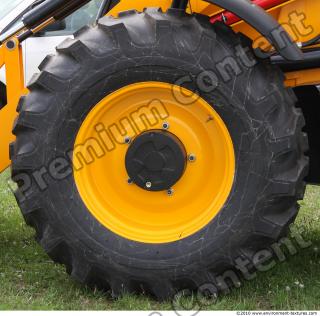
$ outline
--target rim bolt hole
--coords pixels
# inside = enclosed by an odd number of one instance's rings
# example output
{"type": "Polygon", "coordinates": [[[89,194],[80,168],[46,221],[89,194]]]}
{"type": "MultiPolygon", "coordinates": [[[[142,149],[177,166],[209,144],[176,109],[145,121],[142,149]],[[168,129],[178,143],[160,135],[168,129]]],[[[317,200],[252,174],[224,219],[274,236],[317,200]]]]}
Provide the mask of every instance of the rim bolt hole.
{"type": "Polygon", "coordinates": [[[188,161],[191,162],[195,162],[196,160],[196,155],[194,154],[189,154],[188,157],[188,161]]]}
{"type": "Polygon", "coordinates": [[[131,139],[131,138],[127,136],[127,137],[124,138],[124,143],[126,144],[130,144],[132,140],[131,139]]]}
{"type": "Polygon", "coordinates": [[[163,129],[167,130],[171,127],[170,126],[168,122],[164,122],[162,125],[163,129]]]}
{"type": "Polygon", "coordinates": [[[171,188],[167,190],[167,194],[168,196],[172,196],[174,192],[175,191],[171,188]]]}

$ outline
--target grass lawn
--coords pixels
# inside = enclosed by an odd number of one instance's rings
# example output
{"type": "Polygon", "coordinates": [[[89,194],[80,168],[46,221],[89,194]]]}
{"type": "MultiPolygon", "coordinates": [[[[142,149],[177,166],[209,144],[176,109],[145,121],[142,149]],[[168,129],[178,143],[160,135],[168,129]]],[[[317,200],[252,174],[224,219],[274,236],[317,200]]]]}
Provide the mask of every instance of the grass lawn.
{"type": "MultiPolygon", "coordinates": [[[[113,300],[106,294],[92,291],[72,281],[61,266],[53,264],[34,240],[34,232],[24,224],[22,217],[7,183],[10,172],[6,171],[0,175],[0,310],[165,310],[172,309],[170,302],[160,304],[147,297],[139,296],[126,296],[118,300],[113,300]]],[[[271,271],[259,274],[255,280],[245,282],[241,288],[233,290],[231,294],[220,298],[216,304],[205,308],[211,310],[245,310],[274,309],[281,310],[286,309],[320,310],[320,188],[309,186],[300,214],[295,225],[305,229],[304,239],[312,241],[312,246],[304,250],[299,250],[298,254],[289,258],[286,262],[277,264],[271,271]],[[299,286],[294,283],[304,284],[299,286]]]]}

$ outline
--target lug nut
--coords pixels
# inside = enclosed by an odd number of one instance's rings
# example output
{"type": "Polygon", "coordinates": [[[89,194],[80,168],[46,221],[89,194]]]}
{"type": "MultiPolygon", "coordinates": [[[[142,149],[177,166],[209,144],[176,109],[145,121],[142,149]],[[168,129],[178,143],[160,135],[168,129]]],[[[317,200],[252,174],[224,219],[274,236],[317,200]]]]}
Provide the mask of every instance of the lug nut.
{"type": "Polygon", "coordinates": [[[127,182],[129,185],[133,184],[133,181],[130,177],[127,181],[127,182]]]}
{"type": "Polygon", "coordinates": [[[172,196],[174,192],[175,191],[171,188],[167,190],[167,192],[168,196],[172,196]]]}
{"type": "Polygon", "coordinates": [[[196,160],[196,155],[194,154],[189,154],[188,157],[188,161],[191,162],[195,162],[196,160]]]}
{"type": "Polygon", "coordinates": [[[131,138],[127,136],[127,137],[124,138],[124,143],[126,144],[130,144],[131,142],[131,138]]]}
{"type": "Polygon", "coordinates": [[[168,122],[164,122],[162,125],[163,129],[169,129],[170,126],[168,122]]]}
{"type": "Polygon", "coordinates": [[[150,189],[152,187],[152,183],[150,182],[146,182],[146,185],[145,183],[146,188],[150,189]]]}

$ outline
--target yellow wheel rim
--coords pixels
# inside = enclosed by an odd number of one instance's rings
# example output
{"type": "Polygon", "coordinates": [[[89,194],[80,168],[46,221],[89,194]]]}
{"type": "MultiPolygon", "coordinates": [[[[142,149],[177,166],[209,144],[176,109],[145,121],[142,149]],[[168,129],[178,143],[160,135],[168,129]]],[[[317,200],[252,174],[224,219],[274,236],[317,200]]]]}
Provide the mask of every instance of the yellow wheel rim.
{"type": "Polygon", "coordinates": [[[103,225],[114,233],[130,240],[147,243],[160,243],[173,242],[191,235],[202,229],[217,215],[224,205],[231,191],[235,169],[235,158],[232,140],[224,123],[218,114],[205,100],[188,90],[171,84],[158,82],[145,82],[128,85],[107,96],[90,111],[81,126],[76,138],[73,156],[74,166],[74,177],[78,191],[84,203],[92,215],[103,225]],[[124,143],[127,136],[133,139],[146,130],[161,129],[165,121],[169,123],[169,131],[178,137],[184,145],[187,152],[196,155],[196,162],[188,162],[184,174],[174,186],[174,194],[169,196],[166,191],[150,192],[128,183],[128,176],[125,166],[125,157],[129,145],[124,143]],[[179,95],[188,99],[188,105],[182,104],[179,95]]]}

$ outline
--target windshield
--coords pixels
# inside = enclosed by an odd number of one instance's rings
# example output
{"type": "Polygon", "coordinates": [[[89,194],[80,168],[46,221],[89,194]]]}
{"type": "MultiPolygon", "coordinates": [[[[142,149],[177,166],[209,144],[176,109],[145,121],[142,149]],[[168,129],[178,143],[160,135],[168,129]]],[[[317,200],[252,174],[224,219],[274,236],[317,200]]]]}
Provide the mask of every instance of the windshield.
{"type": "Polygon", "coordinates": [[[1,0],[0,7],[0,20],[8,14],[17,6],[24,1],[22,0],[1,0]]]}

